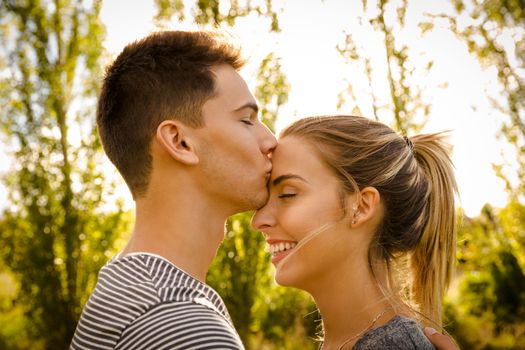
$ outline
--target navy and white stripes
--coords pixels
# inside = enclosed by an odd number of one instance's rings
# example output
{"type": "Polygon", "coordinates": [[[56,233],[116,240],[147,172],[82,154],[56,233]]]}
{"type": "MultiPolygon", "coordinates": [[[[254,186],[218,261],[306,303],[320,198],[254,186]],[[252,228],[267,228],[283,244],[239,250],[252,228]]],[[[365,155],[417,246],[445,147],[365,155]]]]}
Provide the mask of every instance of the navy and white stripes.
{"type": "Polygon", "coordinates": [[[226,308],[221,298],[213,289],[182,271],[162,257],[147,253],[136,253],[121,257],[116,257],[100,270],[98,282],[83,311],[70,347],[71,350],[84,349],[243,349],[242,343],[234,328],[226,308]]]}

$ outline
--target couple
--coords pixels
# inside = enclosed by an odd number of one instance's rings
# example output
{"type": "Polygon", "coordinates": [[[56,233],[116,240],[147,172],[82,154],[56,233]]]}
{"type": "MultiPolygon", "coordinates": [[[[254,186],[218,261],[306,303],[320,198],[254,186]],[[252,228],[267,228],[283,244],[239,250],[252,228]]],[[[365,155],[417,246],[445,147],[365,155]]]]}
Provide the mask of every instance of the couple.
{"type": "Polygon", "coordinates": [[[279,143],[258,118],[257,103],[237,71],[243,64],[239,50],[218,33],[169,31],[154,34],[127,46],[107,70],[98,104],[97,123],[105,152],[124,178],[136,203],[136,220],[133,234],[124,249],[100,270],[98,282],[82,312],[70,349],[244,349],[220,296],[203,281],[224,235],[225,220],[234,213],[258,209],[251,224],[266,237],[279,284],[304,289],[314,297],[323,319],[324,337],[321,349],[433,349],[431,342],[440,349],[456,349],[451,339],[427,327],[424,336],[420,324],[441,326],[441,298],[453,268],[455,239],[454,222],[454,178],[450,161],[440,135],[422,135],[404,139],[382,123],[354,116],[313,117],[297,121],[282,132],[279,143]]]}

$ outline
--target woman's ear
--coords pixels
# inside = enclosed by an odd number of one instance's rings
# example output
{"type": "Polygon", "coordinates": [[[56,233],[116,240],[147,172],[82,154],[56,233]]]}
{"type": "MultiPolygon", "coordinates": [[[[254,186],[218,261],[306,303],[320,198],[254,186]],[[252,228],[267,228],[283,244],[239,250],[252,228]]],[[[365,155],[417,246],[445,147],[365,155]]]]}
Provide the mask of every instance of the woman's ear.
{"type": "Polygon", "coordinates": [[[165,150],[172,158],[182,163],[189,165],[193,165],[198,164],[199,158],[195,152],[195,148],[191,138],[191,129],[180,122],[175,120],[165,120],[159,124],[156,134],[156,138],[161,148],[165,150]]]}
{"type": "Polygon", "coordinates": [[[359,196],[356,196],[357,202],[352,205],[352,218],[351,222],[353,227],[358,227],[368,222],[376,223],[378,219],[378,215],[380,214],[380,195],[377,189],[373,187],[364,187],[360,192],[359,196]]]}

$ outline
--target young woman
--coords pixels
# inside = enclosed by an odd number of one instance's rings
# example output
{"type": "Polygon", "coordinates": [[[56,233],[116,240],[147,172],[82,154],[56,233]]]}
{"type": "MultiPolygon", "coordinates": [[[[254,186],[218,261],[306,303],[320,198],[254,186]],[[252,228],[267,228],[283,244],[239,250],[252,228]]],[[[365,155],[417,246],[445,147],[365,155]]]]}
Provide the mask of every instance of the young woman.
{"type": "Polygon", "coordinates": [[[434,349],[421,330],[422,325],[441,327],[442,296],[453,274],[455,257],[455,216],[454,195],[457,191],[451,161],[441,134],[420,135],[409,138],[400,136],[384,124],[361,117],[347,116],[305,118],[296,122],[281,133],[279,144],[272,156],[273,168],[270,183],[270,200],[254,216],[252,225],[265,234],[276,270],[275,280],[281,285],[303,289],[313,296],[322,316],[324,333],[321,349],[434,349]]]}

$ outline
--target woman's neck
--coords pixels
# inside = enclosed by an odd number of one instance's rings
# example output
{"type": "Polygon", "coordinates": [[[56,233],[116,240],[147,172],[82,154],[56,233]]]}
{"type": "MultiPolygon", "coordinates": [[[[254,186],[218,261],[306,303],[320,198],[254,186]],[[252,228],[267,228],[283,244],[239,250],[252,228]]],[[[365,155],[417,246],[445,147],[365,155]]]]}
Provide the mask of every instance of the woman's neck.
{"type": "Polygon", "coordinates": [[[324,335],[323,350],[339,349],[346,342],[344,349],[351,349],[360,336],[370,329],[387,323],[395,314],[394,310],[391,308],[389,299],[383,295],[377,281],[373,278],[366,265],[354,266],[350,267],[343,267],[337,271],[323,275],[323,281],[316,282],[316,286],[325,286],[311,291],[323,319],[324,335]]]}

